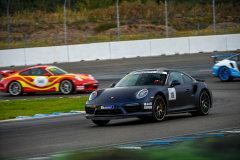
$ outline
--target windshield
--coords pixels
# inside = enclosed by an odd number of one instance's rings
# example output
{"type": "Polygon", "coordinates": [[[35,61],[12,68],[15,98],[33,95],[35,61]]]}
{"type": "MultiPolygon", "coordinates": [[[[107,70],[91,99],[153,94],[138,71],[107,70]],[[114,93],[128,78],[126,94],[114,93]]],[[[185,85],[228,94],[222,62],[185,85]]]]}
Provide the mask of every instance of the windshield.
{"type": "Polygon", "coordinates": [[[149,85],[160,85],[164,84],[166,78],[166,74],[158,73],[132,73],[134,74],[129,74],[127,75],[117,83],[116,87],[132,86],[149,85]]]}
{"type": "Polygon", "coordinates": [[[59,75],[65,74],[69,73],[57,67],[48,67],[47,70],[51,72],[55,75],[59,75]]]}

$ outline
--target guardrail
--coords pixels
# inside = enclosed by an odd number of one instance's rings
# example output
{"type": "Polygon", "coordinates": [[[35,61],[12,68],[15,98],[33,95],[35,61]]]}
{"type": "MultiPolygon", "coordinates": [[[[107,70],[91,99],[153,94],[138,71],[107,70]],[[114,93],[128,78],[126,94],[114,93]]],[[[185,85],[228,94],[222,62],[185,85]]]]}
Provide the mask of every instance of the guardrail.
{"type": "Polygon", "coordinates": [[[168,55],[190,53],[208,52],[219,51],[228,51],[240,49],[240,34],[235,34],[231,35],[225,35],[205,36],[189,37],[177,38],[155,39],[147,40],[125,41],[116,42],[96,43],[87,44],[69,45],[60,46],[42,47],[30,48],[18,49],[0,50],[0,67],[12,66],[33,65],[54,63],[69,62],[74,62],[83,60],[110,59],[127,58],[141,56],[139,57],[162,55],[168,55]]]}

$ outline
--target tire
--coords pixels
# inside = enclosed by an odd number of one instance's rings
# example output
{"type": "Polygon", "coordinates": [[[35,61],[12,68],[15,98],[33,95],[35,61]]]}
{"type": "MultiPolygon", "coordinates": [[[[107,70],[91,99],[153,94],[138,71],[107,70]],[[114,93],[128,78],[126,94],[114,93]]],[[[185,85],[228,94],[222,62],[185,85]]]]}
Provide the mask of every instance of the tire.
{"type": "Polygon", "coordinates": [[[20,83],[16,81],[12,82],[11,82],[8,87],[8,92],[13,96],[18,96],[22,94],[22,87],[20,83]]]}
{"type": "Polygon", "coordinates": [[[157,95],[154,99],[152,111],[153,111],[153,120],[156,122],[162,121],[164,118],[166,114],[167,108],[166,103],[163,97],[159,95],[157,95]]]}
{"type": "Polygon", "coordinates": [[[73,89],[73,83],[72,85],[71,81],[67,80],[63,80],[60,84],[59,88],[60,86],[60,91],[64,94],[68,94],[72,93],[73,89]]]}
{"type": "Polygon", "coordinates": [[[101,126],[104,126],[110,122],[110,120],[92,120],[94,124],[101,126]]]}
{"type": "Polygon", "coordinates": [[[200,116],[207,115],[209,113],[211,106],[211,102],[209,94],[204,90],[200,92],[199,101],[199,110],[196,112],[192,112],[190,113],[194,116],[200,116]]]}
{"type": "Polygon", "coordinates": [[[218,73],[220,80],[224,82],[229,81],[231,81],[232,80],[230,71],[228,67],[222,67],[219,69],[219,73],[218,73]]]}

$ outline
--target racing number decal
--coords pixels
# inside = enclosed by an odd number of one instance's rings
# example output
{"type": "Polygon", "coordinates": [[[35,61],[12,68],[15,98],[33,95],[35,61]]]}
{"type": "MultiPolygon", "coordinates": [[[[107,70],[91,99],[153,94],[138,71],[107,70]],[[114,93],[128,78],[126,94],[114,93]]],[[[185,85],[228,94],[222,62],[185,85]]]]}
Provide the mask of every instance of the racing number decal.
{"type": "Polygon", "coordinates": [[[169,100],[176,100],[176,92],[175,88],[168,88],[169,96],[169,100]]]}
{"type": "Polygon", "coordinates": [[[35,85],[39,87],[43,87],[47,85],[48,83],[48,79],[46,77],[42,76],[38,77],[36,77],[33,82],[34,82],[35,85]]]}

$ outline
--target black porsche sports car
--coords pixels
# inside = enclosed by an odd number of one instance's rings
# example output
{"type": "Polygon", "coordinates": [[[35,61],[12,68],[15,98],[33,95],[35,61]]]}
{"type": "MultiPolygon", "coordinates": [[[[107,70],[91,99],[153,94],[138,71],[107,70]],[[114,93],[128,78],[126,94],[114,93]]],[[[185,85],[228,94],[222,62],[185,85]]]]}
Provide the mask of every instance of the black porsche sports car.
{"type": "Polygon", "coordinates": [[[109,86],[112,88],[102,89],[92,92],[85,106],[86,114],[86,119],[92,119],[93,122],[98,125],[105,125],[112,119],[135,117],[143,119],[147,118],[151,118],[155,121],[162,121],[166,114],[179,113],[190,113],[193,115],[207,115],[212,105],[212,93],[208,86],[204,83],[205,79],[195,78],[195,79],[183,72],[169,69],[148,69],[144,70],[138,70],[129,73],[116,84],[114,83],[109,86]]]}

